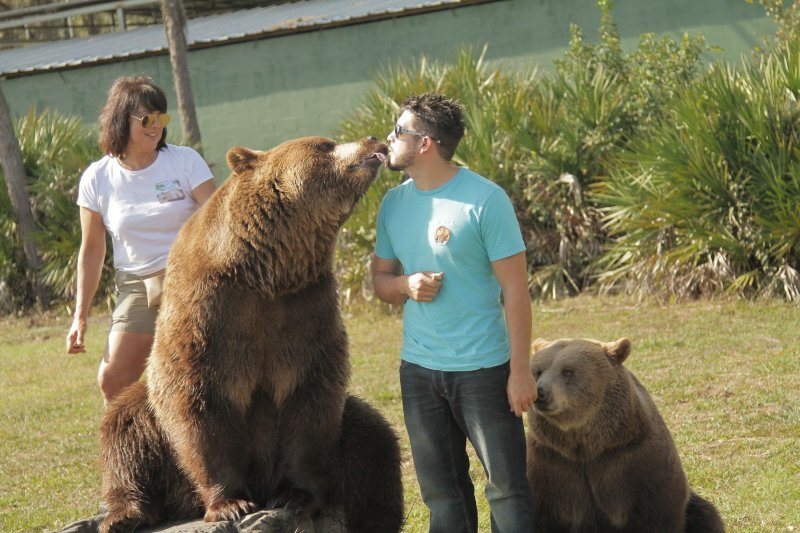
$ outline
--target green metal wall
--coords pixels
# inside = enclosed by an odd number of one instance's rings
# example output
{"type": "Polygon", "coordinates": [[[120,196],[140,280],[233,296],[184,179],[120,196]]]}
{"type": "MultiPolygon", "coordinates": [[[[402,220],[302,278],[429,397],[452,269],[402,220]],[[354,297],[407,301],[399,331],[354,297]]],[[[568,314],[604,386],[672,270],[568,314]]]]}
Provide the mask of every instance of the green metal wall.
{"type": "MultiPolygon", "coordinates": [[[[422,55],[445,62],[454,58],[456,48],[467,45],[479,48],[489,43],[488,60],[516,68],[548,70],[568,42],[570,22],[582,27],[588,40],[595,41],[600,15],[594,0],[509,0],[427,14],[191,51],[189,64],[206,157],[219,181],[229,175],[224,159],[227,149],[237,144],[265,150],[287,139],[305,135],[331,135],[340,119],[355,108],[381,66],[400,61],[412,61],[422,55]]],[[[684,32],[704,34],[710,44],[719,45],[725,50],[708,58],[736,60],[774,31],[774,23],[765,16],[761,7],[741,0],[615,0],[613,13],[626,49],[634,49],[642,32],[670,33],[677,36],[684,32]]],[[[145,73],[167,90],[171,109],[176,107],[168,55],[9,79],[0,82],[13,114],[23,114],[30,105],[79,115],[89,124],[94,123],[110,82],[118,76],[145,73]]],[[[174,120],[170,135],[172,143],[180,140],[180,120],[174,120]]]]}

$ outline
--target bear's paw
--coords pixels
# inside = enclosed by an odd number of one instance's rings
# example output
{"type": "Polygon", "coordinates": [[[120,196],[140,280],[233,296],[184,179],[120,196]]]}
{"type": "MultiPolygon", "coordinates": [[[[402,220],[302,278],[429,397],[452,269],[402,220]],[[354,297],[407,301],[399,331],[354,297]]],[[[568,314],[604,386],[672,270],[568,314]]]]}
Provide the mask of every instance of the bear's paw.
{"type": "Polygon", "coordinates": [[[225,520],[237,520],[242,517],[253,512],[257,509],[257,505],[252,501],[241,499],[227,499],[215,502],[207,506],[204,518],[204,522],[217,522],[225,520]]]}

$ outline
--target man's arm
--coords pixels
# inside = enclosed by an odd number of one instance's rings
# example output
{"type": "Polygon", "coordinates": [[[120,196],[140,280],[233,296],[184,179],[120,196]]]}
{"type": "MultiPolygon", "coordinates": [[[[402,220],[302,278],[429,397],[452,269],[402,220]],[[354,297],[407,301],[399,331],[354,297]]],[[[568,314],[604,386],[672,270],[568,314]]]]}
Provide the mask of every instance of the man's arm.
{"type": "Polygon", "coordinates": [[[371,266],[371,273],[374,290],[379,299],[387,303],[401,305],[409,298],[421,302],[432,301],[436,295],[442,282],[443,273],[421,272],[410,275],[404,275],[402,265],[398,260],[386,259],[373,255],[371,266]]]}
{"type": "Polygon", "coordinates": [[[528,291],[525,252],[492,262],[493,271],[501,287],[511,349],[510,374],[507,391],[510,408],[519,417],[531,407],[537,396],[536,385],[531,372],[530,361],[531,327],[531,304],[528,291]]]}

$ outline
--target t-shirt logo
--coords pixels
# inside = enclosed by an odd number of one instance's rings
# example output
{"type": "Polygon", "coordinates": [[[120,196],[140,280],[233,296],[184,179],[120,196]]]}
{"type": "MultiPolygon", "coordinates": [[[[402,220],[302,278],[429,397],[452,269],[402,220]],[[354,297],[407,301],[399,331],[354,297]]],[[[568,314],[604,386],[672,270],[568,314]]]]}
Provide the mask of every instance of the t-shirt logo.
{"type": "Polygon", "coordinates": [[[157,198],[160,203],[166,203],[181,200],[185,198],[185,193],[180,187],[178,180],[169,180],[161,182],[155,184],[157,198]]]}
{"type": "Polygon", "coordinates": [[[444,226],[440,226],[436,229],[434,239],[437,244],[445,244],[449,241],[450,235],[450,230],[444,226]]]}

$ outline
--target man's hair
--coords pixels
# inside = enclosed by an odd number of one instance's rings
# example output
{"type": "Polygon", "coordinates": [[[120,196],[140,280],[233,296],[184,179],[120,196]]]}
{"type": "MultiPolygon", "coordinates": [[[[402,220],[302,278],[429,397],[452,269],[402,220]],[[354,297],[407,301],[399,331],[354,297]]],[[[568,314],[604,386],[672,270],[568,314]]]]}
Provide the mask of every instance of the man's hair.
{"type": "MultiPolygon", "coordinates": [[[[151,112],[157,111],[163,113],[167,112],[167,100],[163,91],[151,78],[142,76],[134,77],[121,77],[115,80],[108,92],[108,96],[99,116],[99,144],[103,153],[115,157],[123,155],[130,138],[130,131],[131,115],[137,113],[137,109],[140,105],[151,112]]],[[[156,150],[160,150],[166,146],[165,140],[167,132],[165,127],[156,150]]]]}
{"type": "Polygon", "coordinates": [[[439,154],[443,159],[450,161],[453,157],[459,143],[464,134],[465,128],[462,105],[457,100],[449,99],[443,95],[429,92],[419,95],[410,96],[402,102],[401,107],[414,115],[414,126],[417,131],[430,137],[434,140],[439,154]]]}

